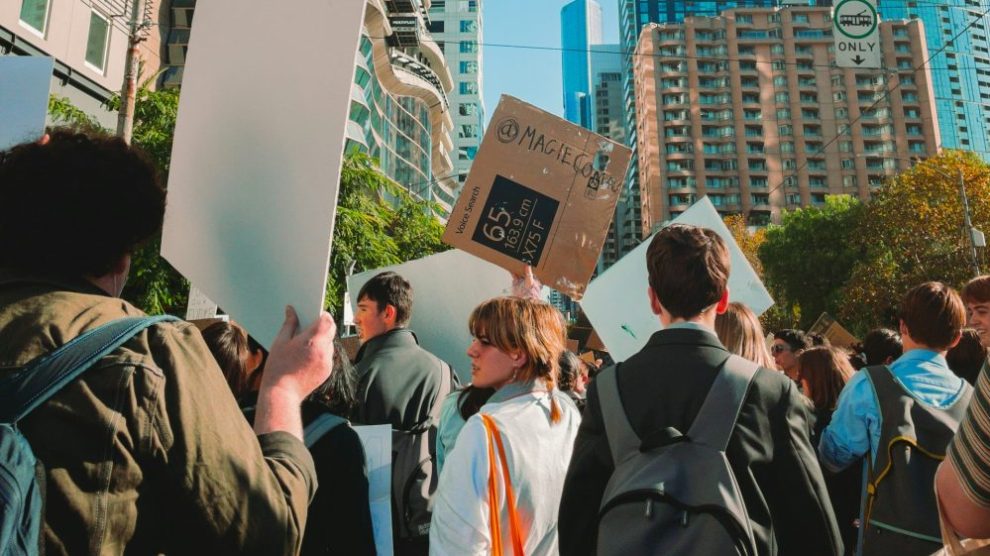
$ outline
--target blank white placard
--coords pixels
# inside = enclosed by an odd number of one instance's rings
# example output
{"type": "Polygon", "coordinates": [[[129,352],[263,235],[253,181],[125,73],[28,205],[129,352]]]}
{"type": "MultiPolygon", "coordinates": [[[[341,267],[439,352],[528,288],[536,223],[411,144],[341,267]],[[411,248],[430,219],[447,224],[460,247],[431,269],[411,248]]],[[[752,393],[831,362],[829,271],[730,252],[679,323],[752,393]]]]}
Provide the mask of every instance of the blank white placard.
{"type": "MultiPolygon", "coordinates": [[[[356,306],[359,289],[371,278],[381,272],[394,271],[409,281],[413,289],[413,309],[409,328],[416,333],[421,346],[450,364],[465,383],[470,381],[470,358],[465,354],[472,338],[468,328],[468,320],[471,313],[481,302],[491,298],[512,294],[512,278],[508,271],[464,251],[454,249],[445,252],[397,265],[364,272],[351,276],[348,283],[351,300],[356,306]]],[[[544,295],[549,291],[544,287],[544,295]]]]}
{"type": "Polygon", "coordinates": [[[191,36],[174,141],[162,254],[187,278],[242,325],[262,344],[269,347],[283,321],[286,304],[296,307],[303,327],[316,320],[323,303],[355,59],[366,2],[353,0],[297,0],[289,4],[267,0],[212,0],[196,5],[196,25],[191,36]]]}
{"type": "MultiPolygon", "coordinates": [[[[648,272],[646,262],[646,253],[653,236],[651,236],[593,281],[580,304],[592,325],[615,360],[622,361],[639,351],[646,343],[652,334],[661,329],[659,318],[651,310],[648,297],[648,272]]],[[[692,225],[711,229],[726,241],[731,257],[731,270],[729,280],[730,300],[744,303],[759,316],[773,305],[773,300],[706,195],[671,222],[692,225]]]]}
{"type": "Polygon", "coordinates": [[[9,55],[0,57],[0,152],[19,144],[38,140],[44,133],[54,60],[50,57],[9,55]]]}

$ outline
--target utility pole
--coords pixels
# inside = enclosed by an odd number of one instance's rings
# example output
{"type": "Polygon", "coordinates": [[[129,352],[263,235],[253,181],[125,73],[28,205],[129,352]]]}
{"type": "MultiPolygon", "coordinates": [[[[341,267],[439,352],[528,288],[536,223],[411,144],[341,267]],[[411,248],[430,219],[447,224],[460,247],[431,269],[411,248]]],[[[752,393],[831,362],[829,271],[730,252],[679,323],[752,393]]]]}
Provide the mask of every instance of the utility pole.
{"type": "Polygon", "coordinates": [[[967,193],[966,195],[964,176],[962,170],[958,169],[958,175],[960,194],[962,199],[964,212],[964,223],[966,232],[970,243],[974,276],[981,275],[977,250],[977,243],[982,244],[979,246],[985,246],[985,239],[983,233],[973,227],[971,221],[967,193]]]}
{"type": "Polygon", "coordinates": [[[131,143],[133,127],[134,109],[137,85],[139,57],[139,44],[145,40],[144,34],[147,27],[144,7],[145,1],[151,2],[153,0],[133,0],[131,15],[127,54],[125,64],[125,73],[121,93],[121,101],[118,118],[117,136],[123,139],[127,145],[131,143]]]}

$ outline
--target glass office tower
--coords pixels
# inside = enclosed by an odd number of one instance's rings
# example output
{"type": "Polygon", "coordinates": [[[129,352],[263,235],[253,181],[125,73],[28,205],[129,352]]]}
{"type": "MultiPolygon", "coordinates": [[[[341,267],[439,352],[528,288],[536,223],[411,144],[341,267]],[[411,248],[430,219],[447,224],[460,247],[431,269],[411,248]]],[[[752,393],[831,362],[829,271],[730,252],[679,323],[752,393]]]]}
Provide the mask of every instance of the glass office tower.
{"type": "Polygon", "coordinates": [[[932,77],[941,138],[943,147],[973,151],[990,162],[990,139],[986,131],[990,122],[990,44],[988,40],[990,0],[942,0],[936,1],[878,0],[881,20],[919,19],[923,22],[930,59],[928,63],[932,77]]]}

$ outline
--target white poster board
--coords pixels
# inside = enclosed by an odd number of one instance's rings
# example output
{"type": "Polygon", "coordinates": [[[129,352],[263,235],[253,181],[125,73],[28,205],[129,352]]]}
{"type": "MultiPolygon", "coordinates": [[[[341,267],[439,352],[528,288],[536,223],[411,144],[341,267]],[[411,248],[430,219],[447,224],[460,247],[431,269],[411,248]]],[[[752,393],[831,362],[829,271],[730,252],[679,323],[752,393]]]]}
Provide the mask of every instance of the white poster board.
{"type": "MultiPolygon", "coordinates": [[[[647,291],[649,286],[646,255],[652,235],[592,282],[580,304],[592,325],[615,360],[622,361],[639,351],[646,343],[652,334],[661,329],[659,318],[651,310],[647,291]]],[[[688,224],[711,229],[725,240],[730,251],[731,269],[729,280],[730,300],[744,303],[759,316],[773,305],[773,300],[706,195],[671,222],[679,224],[688,224]]]]}
{"type": "Polygon", "coordinates": [[[360,439],[364,450],[369,482],[369,500],[377,556],[393,556],[393,543],[391,509],[391,470],[392,458],[391,437],[392,433],[390,425],[353,426],[360,439]]]}
{"type": "Polygon", "coordinates": [[[22,143],[36,141],[41,138],[44,133],[54,61],[51,57],[9,55],[0,57],[0,152],[22,143]]]}
{"type": "Polygon", "coordinates": [[[477,305],[490,298],[512,294],[512,276],[507,270],[460,250],[453,250],[393,266],[367,271],[349,277],[348,286],[352,302],[356,305],[358,292],[369,279],[381,272],[394,271],[409,281],[413,289],[413,309],[409,328],[414,331],[422,347],[450,364],[464,383],[470,382],[470,358],[465,354],[472,338],[468,328],[468,318],[477,305]]]}
{"type": "Polygon", "coordinates": [[[213,0],[196,5],[196,25],[191,37],[174,140],[162,245],[162,256],[264,345],[269,346],[283,323],[285,305],[294,305],[304,328],[315,320],[323,304],[355,59],[366,3],[349,0],[298,0],[288,12],[284,3],[265,0],[213,0]],[[298,45],[292,49],[248,45],[249,37],[263,37],[266,44],[298,45]]]}

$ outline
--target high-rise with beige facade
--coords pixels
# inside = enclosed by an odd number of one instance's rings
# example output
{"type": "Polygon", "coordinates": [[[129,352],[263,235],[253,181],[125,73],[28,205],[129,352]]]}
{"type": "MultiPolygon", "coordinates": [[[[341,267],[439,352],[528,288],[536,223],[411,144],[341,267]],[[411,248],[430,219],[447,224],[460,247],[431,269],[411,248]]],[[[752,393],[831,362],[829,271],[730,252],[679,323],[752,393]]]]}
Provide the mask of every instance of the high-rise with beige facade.
{"type": "Polygon", "coordinates": [[[940,141],[930,75],[925,65],[928,56],[922,23],[918,20],[881,22],[879,33],[884,68],[876,70],[836,68],[829,8],[786,7],[782,8],[743,8],[728,10],[717,17],[690,17],[677,24],[653,24],[642,29],[634,62],[639,177],[644,235],[706,194],[722,213],[745,213],[753,225],[778,220],[781,210],[824,203],[826,194],[852,194],[864,199],[886,178],[913,165],[913,159],[936,154],[940,141]]]}

